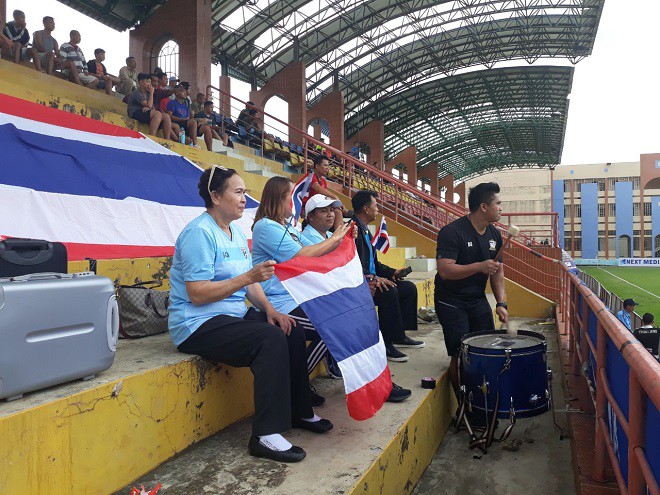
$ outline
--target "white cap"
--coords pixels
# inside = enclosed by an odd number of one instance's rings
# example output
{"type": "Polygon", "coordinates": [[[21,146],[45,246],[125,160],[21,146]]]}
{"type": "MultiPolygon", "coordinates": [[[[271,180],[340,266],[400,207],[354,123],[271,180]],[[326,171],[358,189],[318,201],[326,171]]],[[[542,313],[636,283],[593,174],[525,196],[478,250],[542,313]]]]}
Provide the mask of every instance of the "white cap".
{"type": "Polygon", "coordinates": [[[316,194],[308,199],[305,206],[305,217],[312,211],[317,208],[322,208],[328,206],[339,207],[343,206],[342,205],[341,201],[319,194],[316,194]]]}

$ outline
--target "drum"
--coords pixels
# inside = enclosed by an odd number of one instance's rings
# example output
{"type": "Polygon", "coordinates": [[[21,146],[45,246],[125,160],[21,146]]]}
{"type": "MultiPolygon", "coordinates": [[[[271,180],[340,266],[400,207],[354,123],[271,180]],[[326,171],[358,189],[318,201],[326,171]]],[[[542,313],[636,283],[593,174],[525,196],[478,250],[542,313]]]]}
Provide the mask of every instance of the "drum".
{"type": "Polygon", "coordinates": [[[510,337],[504,332],[487,331],[470,333],[463,338],[461,352],[462,369],[461,385],[465,386],[466,399],[475,413],[492,415],[497,405],[497,418],[530,417],[541,414],[549,410],[550,404],[548,388],[547,345],[544,335],[529,331],[519,331],[517,337],[510,337]]]}

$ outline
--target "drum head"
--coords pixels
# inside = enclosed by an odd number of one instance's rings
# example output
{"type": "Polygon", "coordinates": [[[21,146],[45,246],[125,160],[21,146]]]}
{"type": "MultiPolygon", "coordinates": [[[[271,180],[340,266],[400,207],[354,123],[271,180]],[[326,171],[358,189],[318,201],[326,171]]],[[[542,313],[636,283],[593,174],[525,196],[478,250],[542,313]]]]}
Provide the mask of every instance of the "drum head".
{"type": "Polygon", "coordinates": [[[508,349],[515,350],[526,349],[540,345],[545,342],[545,337],[541,334],[535,332],[525,331],[519,331],[517,337],[509,337],[506,332],[477,332],[466,335],[463,339],[463,344],[475,349],[494,350],[503,350],[508,349]]]}

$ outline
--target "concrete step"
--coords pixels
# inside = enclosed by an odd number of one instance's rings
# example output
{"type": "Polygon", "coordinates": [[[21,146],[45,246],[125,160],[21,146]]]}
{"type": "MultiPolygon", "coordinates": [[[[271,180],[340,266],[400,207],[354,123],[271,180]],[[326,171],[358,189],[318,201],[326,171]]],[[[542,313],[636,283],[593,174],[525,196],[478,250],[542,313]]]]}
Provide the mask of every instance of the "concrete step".
{"type": "Polygon", "coordinates": [[[410,362],[389,364],[394,382],[413,391],[413,396],[406,401],[396,404],[386,403],[372,419],[360,422],[348,417],[343,381],[317,377],[313,383],[319,393],[326,398],[326,404],[314,412],[334,422],[334,429],[323,436],[299,430],[286,431],[285,437],[306,450],[307,458],[300,463],[287,465],[251,457],[247,452],[247,445],[251,432],[250,420],[242,421],[195,445],[151,472],[126,485],[117,495],[125,495],[132,486],[152,487],[163,482],[162,494],[205,493],[243,495],[312,493],[316,495],[362,493],[409,494],[446,433],[453,410],[446,371],[448,361],[439,324],[421,324],[414,337],[426,342],[426,348],[407,350],[410,362]],[[436,390],[421,389],[420,380],[424,375],[440,379],[436,390]]]}
{"type": "Polygon", "coordinates": [[[409,266],[415,271],[423,272],[434,271],[437,269],[437,263],[435,259],[429,258],[406,258],[406,266],[409,266]]]}

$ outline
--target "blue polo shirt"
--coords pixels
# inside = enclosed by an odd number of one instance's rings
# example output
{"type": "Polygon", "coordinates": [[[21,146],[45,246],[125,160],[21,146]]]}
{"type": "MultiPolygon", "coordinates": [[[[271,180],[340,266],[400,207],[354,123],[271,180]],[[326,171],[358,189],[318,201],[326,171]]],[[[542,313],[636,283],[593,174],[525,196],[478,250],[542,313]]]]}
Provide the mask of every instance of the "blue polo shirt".
{"type": "Polygon", "coordinates": [[[231,279],[248,271],[253,267],[246,237],[235,223],[230,224],[231,238],[222,230],[208,213],[204,212],[185,227],[176,241],[173,262],[170,272],[170,283],[169,330],[173,343],[177,347],[198,329],[206,321],[218,315],[227,315],[242,318],[248,310],[245,303],[246,289],[242,288],[223,300],[198,306],[192,304],[187,292],[185,283],[195,281],[221,281],[231,279]]]}
{"type": "Polygon", "coordinates": [[[629,329],[627,330],[631,330],[631,318],[629,313],[622,309],[622,310],[616,313],[616,317],[629,329]]]}
{"type": "MultiPolygon", "coordinates": [[[[315,244],[300,235],[294,227],[289,227],[288,233],[285,226],[266,218],[261,218],[254,226],[252,240],[252,251],[253,261],[255,265],[265,261],[274,259],[278,263],[290,260],[304,247],[315,244]]],[[[268,299],[278,312],[286,315],[298,306],[296,302],[286,290],[276,276],[261,284],[268,299]]]]}
{"type": "Polygon", "coordinates": [[[332,233],[326,231],[326,235],[325,239],[321,233],[320,233],[309,224],[303,229],[301,235],[313,244],[317,244],[332,236],[332,233]]]}
{"type": "Polygon", "coordinates": [[[167,106],[167,110],[172,112],[175,117],[189,119],[190,117],[190,108],[186,99],[181,104],[177,99],[173,99],[168,102],[167,106]]]}

